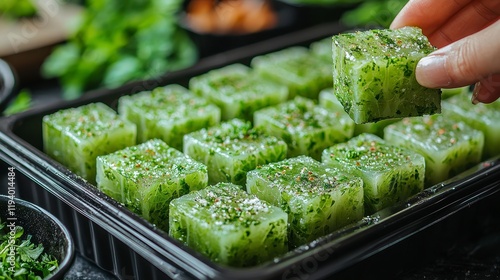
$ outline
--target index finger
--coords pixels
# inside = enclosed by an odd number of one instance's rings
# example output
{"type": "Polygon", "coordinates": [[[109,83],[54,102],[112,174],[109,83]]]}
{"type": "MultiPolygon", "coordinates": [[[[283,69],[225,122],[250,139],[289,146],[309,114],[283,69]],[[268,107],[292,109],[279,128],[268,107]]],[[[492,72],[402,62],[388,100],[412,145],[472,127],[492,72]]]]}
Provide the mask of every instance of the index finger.
{"type": "Polygon", "coordinates": [[[443,1],[429,0],[410,0],[399,13],[391,24],[391,28],[399,28],[405,26],[419,26],[427,36],[433,33],[450,19],[453,15],[474,0],[447,0],[443,1]]]}

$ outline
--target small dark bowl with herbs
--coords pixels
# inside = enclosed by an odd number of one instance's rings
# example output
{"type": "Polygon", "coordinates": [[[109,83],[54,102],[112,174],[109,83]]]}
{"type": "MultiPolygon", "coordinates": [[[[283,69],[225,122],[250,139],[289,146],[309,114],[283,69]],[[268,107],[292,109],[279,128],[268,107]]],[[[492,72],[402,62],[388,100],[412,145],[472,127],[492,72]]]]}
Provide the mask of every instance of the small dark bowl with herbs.
{"type": "Polygon", "coordinates": [[[74,246],[72,238],[70,234],[63,224],[47,211],[29,202],[8,196],[4,195],[0,195],[0,259],[1,262],[0,273],[0,279],[62,279],[73,263],[74,257],[74,246]]]}

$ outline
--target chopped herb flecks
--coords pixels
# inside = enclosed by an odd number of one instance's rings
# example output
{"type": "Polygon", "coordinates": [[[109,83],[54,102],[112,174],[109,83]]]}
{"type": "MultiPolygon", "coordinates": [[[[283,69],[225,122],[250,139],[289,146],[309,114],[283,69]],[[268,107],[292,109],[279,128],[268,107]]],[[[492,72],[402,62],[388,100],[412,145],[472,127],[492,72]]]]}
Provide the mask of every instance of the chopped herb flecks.
{"type": "Polygon", "coordinates": [[[23,228],[19,226],[15,226],[15,230],[8,227],[6,222],[0,222],[0,259],[2,266],[0,269],[0,279],[11,280],[39,280],[43,279],[55,271],[59,266],[58,261],[55,257],[46,253],[42,244],[35,244],[31,241],[32,235],[26,235],[23,228]]]}

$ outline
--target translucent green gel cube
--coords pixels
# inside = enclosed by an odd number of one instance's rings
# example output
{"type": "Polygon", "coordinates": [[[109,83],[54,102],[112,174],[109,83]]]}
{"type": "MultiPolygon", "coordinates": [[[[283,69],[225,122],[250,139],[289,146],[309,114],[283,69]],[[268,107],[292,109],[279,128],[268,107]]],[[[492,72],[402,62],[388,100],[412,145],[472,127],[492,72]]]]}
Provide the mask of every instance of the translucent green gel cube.
{"type": "Polygon", "coordinates": [[[44,150],[48,155],[64,165],[69,169],[90,182],[95,184],[96,172],[96,156],[107,154],[136,144],[136,128],[135,124],[122,119],[118,115],[113,109],[102,103],[92,103],[83,106],[61,110],[57,112],[43,117],[42,129],[44,150]]]}
{"type": "Polygon", "coordinates": [[[324,149],[334,144],[346,141],[352,137],[354,129],[354,122],[343,112],[333,112],[318,105],[311,100],[301,97],[297,97],[287,102],[257,111],[254,116],[254,125],[269,134],[283,139],[288,144],[288,157],[294,157],[300,155],[307,155],[319,160],[324,149]]]}
{"type": "MultiPolygon", "coordinates": [[[[392,123],[396,122],[401,119],[387,119],[374,122],[367,123],[361,124],[355,124],[353,136],[356,136],[363,133],[367,133],[374,134],[380,137],[383,137],[383,131],[386,126],[392,123]]],[[[330,112],[335,113],[347,114],[344,110],[343,106],[338,100],[334,93],[332,88],[321,90],[319,97],[319,105],[325,108],[330,112]]]]}
{"type": "Polygon", "coordinates": [[[375,135],[364,133],[353,138],[345,143],[338,144],[324,150],[322,157],[322,162],[329,166],[335,167],[345,172],[353,174],[362,178],[364,182],[364,192],[365,214],[370,214],[405,200],[411,196],[419,192],[424,189],[425,165],[425,160],[423,156],[413,151],[390,144],[375,135]]]}
{"type": "Polygon", "coordinates": [[[287,86],[289,90],[289,100],[297,96],[301,96],[313,99],[317,99],[318,95],[321,90],[332,86],[332,62],[331,58],[327,59],[323,59],[312,54],[307,48],[295,46],[271,53],[254,57],[251,62],[251,65],[259,75],[265,78],[287,86]]]}
{"type": "Polygon", "coordinates": [[[281,160],[286,157],[287,149],[286,143],[276,137],[267,135],[260,130],[252,128],[251,123],[240,119],[233,119],[210,128],[201,130],[185,135],[184,140],[184,153],[194,159],[207,165],[209,176],[209,183],[214,184],[220,182],[229,182],[244,186],[246,179],[246,173],[260,165],[281,160]]]}
{"type": "Polygon", "coordinates": [[[150,139],[156,138],[161,139],[171,146],[182,151],[182,139],[184,134],[214,125],[220,122],[220,109],[213,104],[210,104],[207,99],[197,96],[180,85],[172,84],[164,87],[157,88],[151,91],[120,97],[118,105],[118,112],[127,119],[137,125],[137,133],[138,143],[144,142],[150,139]]]}
{"type": "Polygon", "coordinates": [[[500,102],[497,101],[489,104],[480,103],[472,106],[471,99],[471,94],[461,93],[443,101],[443,115],[455,120],[464,122],[470,126],[483,132],[485,138],[483,152],[483,159],[487,159],[496,156],[500,155],[500,102]]]}
{"type": "Polygon", "coordinates": [[[261,78],[250,68],[241,64],[233,64],[218,69],[212,70],[204,74],[191,78],[189,82],[189,88],[195,93],[206,98],[221,108],[222,116],[222,120],[228,120],[234,118],[239,118],[247,120],[253,120],[253,111],[269,106],[281,103],[288,99],[288,90],[286,86],[264,80],[261,78]]]}
{"type": "Polygon", "coordinates": [[[231,183],[220,183],[214,186],[210,186],[200,191],[193,192],[171,202],[169,235],[218,263],[238,267],[251,266],[271,260],[287,252],[287,214],[279,208],[259,199],[254,195],[249,194],[231,183]]]}
{"type": "Polygon", "coordinates": [[[415,27],[404,27],[396,30],[372,30],[361,32],[340,34],[333,36],[333,85],[334,91],[345,110],[357,124],[377,121],[384,119],[426,115],[439,113],[441,108],[441,93],[439,89],[431,89],[423,87],[415,80],[415,69],[419,60],[435,50],[422,33],[420,29],[415,27]]]}
{"type": "Polygon", "coordinates": [[[172,199],[177,198],[194,190],[198,190],[207,186],[208,175],[206,166],[190,158],[158,139],[152,139],[141,144],[123,149],[97,158],[97,180],[98,188],[136,213],[143,216],[147,220],[164,230],[168,230],[168,220],[169,204],[172,199]]]}
{"type": "Polygon", "coordinates": [[[360,178],[341,172],[337,169],[328,167],[307,156],[300,156],[264,165],[248,173],[247,182],[247,191],[272,204],[280,207],[288,213],[289,233],[290,245],[294,247],[305,244],[322,236],[326,235],[343,226],[361,219],[364,213],[363,200],[363,183],[360,178]]]}
{"type": "Polygon", "coordinates": [[[484,143],[484,136],[482,132],[472,128],[463,122],[455,120],[439,115],[406,118],[385,128],[384,137],[388,142],[397,145],[413,150],[423,155],[426,161],[426,185],[430,186],[444,181],[474,165],[480,162],[484,143]]]}

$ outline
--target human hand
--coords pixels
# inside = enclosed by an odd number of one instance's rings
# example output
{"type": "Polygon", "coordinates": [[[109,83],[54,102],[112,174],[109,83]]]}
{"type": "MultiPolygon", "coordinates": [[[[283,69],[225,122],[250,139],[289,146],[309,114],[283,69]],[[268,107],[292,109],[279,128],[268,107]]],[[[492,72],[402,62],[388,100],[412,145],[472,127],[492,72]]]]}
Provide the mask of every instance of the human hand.
{"type": "Polygon", "coordinates": [[[416,26],[421,28],[432,44],[440,49],[419,61],[416,70],[416,77],[418,82],[424,86],[432,88],[451,88],[475,84],[472,100],[474,104],[481,102],[486,103],[491,103],[500,97],[500,0],[495,0],[410,0],[391,24],[391,28],[399,28],[405,26],[416,26]]]}

